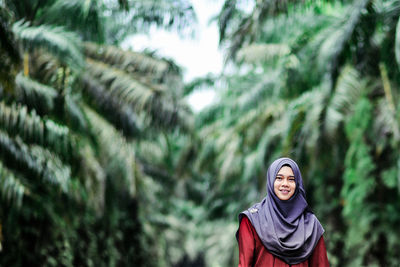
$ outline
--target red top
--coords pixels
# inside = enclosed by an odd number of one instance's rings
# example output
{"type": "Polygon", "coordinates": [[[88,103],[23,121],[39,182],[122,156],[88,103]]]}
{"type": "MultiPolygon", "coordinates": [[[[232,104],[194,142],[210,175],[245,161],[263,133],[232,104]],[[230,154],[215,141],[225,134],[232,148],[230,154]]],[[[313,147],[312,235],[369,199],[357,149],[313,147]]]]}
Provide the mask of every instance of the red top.
{"type": "Polygon", "coordinates": [[[259,267],[264,266],[273,267],[271,266],[280,267],[287,267],[291,266],[296,267],[329,267],[326,249],[322,235],[309,259],[303,262],[295,265],[289,265],[279,258],[269,252],[262,243],[251,223],[247,217],[244,215],[240,223],[238,240],[239,246],[239,267],[252,267],[250,266],[259,267]]]}

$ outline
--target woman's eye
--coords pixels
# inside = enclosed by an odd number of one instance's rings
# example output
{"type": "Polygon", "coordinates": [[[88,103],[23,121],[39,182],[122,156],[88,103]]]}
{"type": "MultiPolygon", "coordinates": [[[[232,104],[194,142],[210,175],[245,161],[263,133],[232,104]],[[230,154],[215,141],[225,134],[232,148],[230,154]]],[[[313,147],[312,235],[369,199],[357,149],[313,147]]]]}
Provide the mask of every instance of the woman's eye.
{"type": "Polygon", "coordinates": [[[276,177],[276,180],[282,180],[282,177],[276,177]]]}

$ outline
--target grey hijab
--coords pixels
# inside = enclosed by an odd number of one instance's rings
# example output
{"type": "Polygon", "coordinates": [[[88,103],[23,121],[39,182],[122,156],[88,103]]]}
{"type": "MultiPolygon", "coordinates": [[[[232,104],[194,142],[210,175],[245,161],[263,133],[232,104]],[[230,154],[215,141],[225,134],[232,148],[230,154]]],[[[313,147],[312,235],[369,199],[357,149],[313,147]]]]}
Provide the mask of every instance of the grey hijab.
{"type": "Polygon", "coordinates": [[[301,174],[298,165],[292,159],[286,158],[281,158],[274,161],[267,170],[267,195],[261,202],[256,204],[239,214],[239,225],[243,216],[247,216],[255,229],[261,241],[270,253],[280,258],[290,265],[297,264],[305,261],[312,253],[324,231],[322,226],[307,204],[301,174]],[[296,182],[296,187],[295,192],[289,200],[284,201],[279,199],[274,192],[274,184],[275,178],[278,172],[284,164],[292,167],[296,182]]]}

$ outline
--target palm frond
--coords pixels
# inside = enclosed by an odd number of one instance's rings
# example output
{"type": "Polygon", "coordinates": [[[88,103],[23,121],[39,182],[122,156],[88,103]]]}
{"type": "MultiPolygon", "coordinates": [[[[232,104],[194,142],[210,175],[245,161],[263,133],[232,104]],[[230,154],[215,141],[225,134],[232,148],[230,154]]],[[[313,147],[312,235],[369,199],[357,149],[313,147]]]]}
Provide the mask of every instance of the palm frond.
{"type": "Polygon", "coordinates": [[[83,86],[82,88],[85,93],[88,97],[90,104],[96,108],[99,112],[113,124],[114,124],[116,128],[121,129],[125,136],[130,137],[137,137],[140,133],[140,122],[137,117],[135,113],[130,106],[123,103],[117,98],[110,93],[103,85],[99,83],[93,78],[86,74],[81,77],[83,86]]]}
{"type": "Polygon", "coordinates": [[[299,97],[288,103],[288,106],[284,115],[281,119],[282,135],[282,148],[283,154],[290,154],[292,153],[297,155],[297,151],[293,151],[293,147],[297,147],[300,151],[302,147],[299,143],[299,136],[301,128],[306,116],[307,107],[308,101],[312,95],[308,94],[304,94],[299,97]]]}
{"type": "Polygon", "coordinates": [[[365,10],[370,1],[371,0],[357,0],[354,4],[350,10],[350,14],[344,16],[338,23],[333,25],[322,33],[324,37],[323,42],[320,48],[318,57],[318,61],[321,68],[327,70],[333,83],[335,82],[336,76],[341,63],[340,61],[340,57],[345,49],[351,38],[357,26],[360,22],[363,16],[365,10]]]}
{"type": "Polygon", "coordinates": [[[81,160],[79,172],[79,176],[84,178],[81,184],[85,187],[88,197],[89,205],[95,209],[97,213],[102,214],[104,210],[105,201],[106,181],[106,171],[101,164],[96,156],[94,151],[92,147],[87,144],[80,150],[80,156],[81,160]]]}
{"type": "Polygon", "coordinates": [[[61,64],[59,60],[50,54],[41,50],[30,54],[30,60],[29,65],[30,69],[29,71],[29,75],[33,80],[40,81],[40,83],[50,85],[56,87],[58,78],[59,80],[59,75],[61,64]]]}
{"type": "Polygon", "coordinates": [[[39,48],[42,48],[59,58],[61,62],[78,69],[82,68],[84,65],[84,60],[81,51],[81,45],[79,39],[74,33],[66,31],[63,28],[46,25],[36,26],[32,26],[22,21],[19,21],[13,24],[13,31],[17,38],[22,42],[24,49],[32,51],[39,48]]]}
{"type": "Polygon", "coordinates": [[[212,138],[208,138],[208,140],[207,141],[203,141],[202,145],[199,149],[197,156],[193,165],[196,170],[201,170],[206,168],[207,166],[210,167],[209,163],[212,163],[215,156],[216,156],[217,152],[215,148],[216,147],[215,140],[212,138]]]}
{"type": "Polygon", "coordinates": [[[84,114],[82,108],[79,103],[75,98],[75,97],[70,94],[67,94],[64,98],[64,110],[67,123],[71,128],[76,130],[79,131],[83,131],[83,132],[87,130],[87,122],[84,114]]]}
{"type": "Polygon", "coordinates": [[[136,80],[122,71],[111,67],[103,63],[96,61],[88,60],[87,70],[90,75],[96,79],[110,90],[110,92],[122,101],[132,105],[139,111],[145,108],[147,108],[156,94],[161,94],[162,90],[161,88],[156,88],[148,87],[140,82],[136,80]]]}
{"type": "Polygon", "coordinates": [[[267,99],[275,98],[279,94],[279,90],[280,86],[279,85],[281,74],[279,70],[274,72],[272,71],[265,75],[260,82],[256,81],[254,86],[248,90],[243,92],[237,99],[237,103],[236,105],[241,111],[245,111],[257,107],[261,103],[267,99]]]}
{"type": "Polygon", "coordinates": [[[90,129],[93,135],[97,137],[97,139],[100,144],[99,148],[100,162],[107,174],[107,176],[114,180],[111,182],[116,185],[120,190],[129,192],[132,196],[136,194],[136,169],[135,152],[129,143],[127,143],[124,137],[110,124],[89,107],[85,105],[84,109],[90,121],[90,129]]]}
{"type": "Polygon", "coordinates": [[[60,159],[56,155],[41,147],[34,145],[30,147],[23,143],[20,138],[16,138],[15,140],[11,139],[8,134],[0,130],[0,144],[1,152],[0,156],[3,162],[8,168],[16,170],[29,177],[34,177],[40,180],[43,180],[59,187],[63,192],[67,193],[69,190],[69,184],[71,173],[70,167],[64,165],[60,159]]]}
{"type": "Polygon", "coordinates": [[[102,63],[88,60],[88,74],[95,78],[109,90],[110,94],[121,102],[131,106],[138,115],[145,114],[147,118],[151,119],[152,125],[156,126],[169,127],[177,125],[182,127],[182,129],[190,129],[192,124],[192,120],[189,108],[180,103],[171,96],[166,93],[165,88],[155,87],[150,87],[134,79],[129,75],[117,69],[114,69],[102,63]]]}
{"type": "Polygon", "coordinates": [[[24,195],[28,195],[30,191],[21,181],[21,178],[14,172],[10,170],[3,165],[2,161],[0,161],[0,192],[1,198],[10,204],[19,208],[22,206],[23,199],[24,195]]]}
{"type": "Polygon", "coordinates": [[[196,20],[196,15],[190,2],[186,0],[168,1],[161,2],[157,0],[149,0],[147,1],[137,1],[131,2],[130,10],[132,10],[133,20],[138,22],[141,21],[145,24],[151,23],[155,23],[158,25],[163,25],[167,27],[171,27],[175,26],[181,29],[187,27],[196,20]]]}
{"type": "Polygon", "coordinates": [[[189,34],[192,26],[196,21],[196,15],[190,1],[184,0],[170,1],[147,0],[145,1],[129,1],[128,4],[127,11],[121,9],[120,4],[115,1],[104,1],[105,9],[109,15],[106,19],[112,18],[112,23],[109,23],[106,28],[108,43],[119,44],[128,35],[140,32],[145,32],[153,25],[168,29],[176,29],[181,32],[189,30],[189,34]]]}
{"type": "Polygon", "coordinates": [[[157,59],[144,54],[131,51],[125,51],[114,46],[99,46],[93,43],[85,43],[85,54],[92,59],[101,61],[135,76],[140,81],[147,83],[156,83],[154,84],[162,83],[166,80],[168,75],[180,75],[167,61],[157,59]]]}
{"type": "Polygon", "coordinates": [[[184,89],[183,95],[186,96],[192,93],[197,90],[200,90],[204,88],[210,88],[214,85],[218,78],[218,77],[211,73],[208,73],[207,75],[203,77],[199,77],[194,79],[188,83],[185,84],[184,89]]]}
{"type": "Polygon", "coordinates": [[[325,88],[318,88],[306,93],[311,95],[309,99],[309,105],[306,113],[306,117],[303,126],[301,127],[301,131],[299,139],[304,143],[305,147],[311,155],[315,154],[318,142],[322,135],[321,127],[322,123],[322,118],[329,90],[325,88]]]}
{"type": "Polygon", "coordinates": [[[203,109],[200,113],[196,115],[196,127],[200,127],[207,124],[210,124],[220,118],[221,114],[223,114],[223,109],[222,105],[216,103],[208,106],[203,109]]]}
{"type": "Polygon", "coordinates": [[[40,19],[46,23],[58,25],[62,25],[67,28],[74,31],[79,32],[83,35],[83,40],[90,40],[102,43],[105,39],[104,23],[102,13],[102,1],[95,0],[85,1],[75,0],[67,1],[57,0],[50,7],[45,10],[41,16],[40,19]],[[63,17],[59,15],[63,13],[63,17]]]}
{"type": "Polygon", "coordinates": [[[351,67],[348,66],[343,69],[338,79],[335,91],[329,102],[326,113],[325,122],[324,121],[325,128],[324,130],[326,135],[332,138],[336,136],[339,125],[345,119],[346,115],[348,115],[353,111],[354,105],[361,96],[366,89],[367,83],[366,81],[362,79],[357,71],[351,67]]]}
{"type": "Polygon", "coordinates": [[[236,7],[237,1],[238,0],[233,0],[229,1],[225,1],[223,6],[218,16],[218,22],[219,34],[220,42],[225,39],[226,30],[232,18],[237,11],[236,7]]]}
{"type": "Polygon", "coordinates": [[[17,101],[26,105],[32,109],[34,109],[40,114],[46,114],[53,110],[54,106],[55,99],[58,95],[57,91],[53,88],[43,84],[37,82],[25,76],[21,73],[19,73],[16,78],[16,88],[15,93],[17,101]]]}
{"type": "Polygon", "coordinates": [[[304,1],[292,0],[285,1],[269,0],[267,1],[255,1],[253,11],[248,15],[242,15],[232,33],[228,34],[226,32],[226,25],[234,18],[235,13],[241,13],[236,10],[237,2],[227,3],[232,1],[226,1],[220,15],[221,20],[220,21],[220,29],[221,37],[228,38],[230,39],[230,43],[228,55],[227,59],[235,59],[238,51],[244,45],[253,43],[260,34],[264,21],[269,18],[288,13],[289,9],[296,9],[304,1]]]}
{"type": "MultiPolygon", "coordinates": [[[[20,73],[16,78],[16,82],[17,86],[15,91],[16,99],[17,101],[26,105],[31,109],[33,109],[41,115],[47,115],[53,112],[53,114],[61,111],[67,122],[73,129],[80,130],[85,130],[87,125],[86,120],[80,107],[78,101],[74,100],[77,98],[70,93],[65,94],[64,99],[54,88],[38,82],[20,73]]],[[[39,73],[35,73],[36,76],[39,73]]]]}
{"type": "Polygon", "coordinates": [[[59,125],[50,120],[45,120],[38,116],[34,110],[28,113],[26,106],[17,105],[8,106],[1,102],[0,103],[0,127],[8,132],[7,133],[13,136],[20,136],[24,141],[28,143],[42,145],[48,147],[57,153],[67,159],[71,157],[73,142],[67,127],[59,125]]]}
{"type": "Polygon", "coordinates": [[[28,151],[32,156],[35,161],[35,164],[41,168],[41,175],[44,180],[58,187],[65,193],[69,193],[71,189],[70,183],[72,178],[71,175],[71,167],[65,164],[58,156],[46,149],[40,146],[36,145],[32,145],[28,151]]]}
{"type": "MultiPolygon", "coordinates": [[[[256,43],[264,43],[287,44],[293,52],[297,52],[303,46],[321,30],[334,22],[337,18],[335,16],[323,14],[319,14],[302,6],[298,8],[294,12],[289,15],[281,15],[277,16],[272,19],[267,19],[262,27],[262,31],[256,43]],[[306,10],[302,10],[304,7],[306,10]]],[[[340,4],[332,3],[331,5],[337,4],[332,9],[336,13],[333,15],[339,14],[344,11],[340,4]]],[[[318,8],[318,3],[314,3],[314,8],[318,8]]]]}
{"type": "Polygon", "coordinates": [[[285,56],[289,55],[291,51],[290,47],[286,44],[251,44],[240,49],[237,53],[237,59],[239,62],[243,62],[252,64],[261,63],[269,61],[285,56]]]}
{"type": "Polygon", "coordinates": [[[225,136],[221,136],[221,141],[219,144],[217,140],[217,147],[221,152],[216,159],[217,160],[217,164],[221,166],[219,173],[219,178],[222,182],[226,181],[229,177],[234,176],[239,174],[243,166],[239,152],[241,147],[241,140],[239,136],[235,134],[230,134],[228,131],[225,136]],[[227,139],[229,139],[229,142],[226,142],[227,139]]]}

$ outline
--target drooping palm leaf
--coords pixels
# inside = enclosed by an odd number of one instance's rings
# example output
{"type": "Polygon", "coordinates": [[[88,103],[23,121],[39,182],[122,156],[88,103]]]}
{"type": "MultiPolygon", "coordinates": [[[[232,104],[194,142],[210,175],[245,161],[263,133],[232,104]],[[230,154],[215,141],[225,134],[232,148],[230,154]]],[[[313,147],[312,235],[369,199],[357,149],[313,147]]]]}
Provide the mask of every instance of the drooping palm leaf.
{"type": "Polygon", "coordinates": [[[220,42],[225,39],[225,35],[227,27],[233,15],[237,12],[236,8],[237,0],[234,0],[230,1],[225,1],[223,6],[218,16],[218,22],[219,34],[220,42]]]}
{"type": "Polygon", "coordinates": [[[363,94],[366,89],[367,81],[362,79],[357,71],[352,68],[348,66],[349,67],[344,68],[339,77],[338,80],[335,91],[328,105],[326,114],[325,123],[324,122],[326,134],[332,138],[336,135],[340,123],[345,119],[346,115],[350,115],[354,108],[354,104],[363,94]]]}
{"type": "Polygon", "coordinates": [[[99,80],[109,91],[111,95],[123,103],[130,105],[139,115],[145,114],[155,125],[165,126],[178,125],[185,129],[191,128],[191,123],[190,112],[187,107],[180,103],[167,93],[165,88],[157,86],[157,87],[142,83],[136,80],[131,76],[120,70],[112,68],[105,64],[96,61],[88,60],[88,73],[93,77],[99,80]]]}
{"type": "Polygon", "coordinates": [[[13,31],[17,39],[21,41],[25,49],[31,51],[40,48],[44,49],[60,59],[61,62],[78,69],[82,68],[85,65],[81,51],[81,44],[76,34],[66,31],[61,27],[50,26],[48,25],[32,26],[22,21],[19,21],[13,24],[13,31]]]}
{"type": "Polygon", "coordinates": [[[186,96],[192,93],[197,90],[200,90],[204,88],[212,88],[218,78],[217,76],[211,73],[210,73],[203,77],[199,77],[194,79],[188,83],[185,84],[183,92],[183,95],[186,96]]]}
{"type": "Polygon", "coordinates": [[[131,1],[127,3],[125,10],[121,10],[121,5],[115,1],[109,1],[105,2],[105,10],[107,10],[107,14],[105,17],[107,21],[112,17],[112,23],[109,23],[106,29],[108,42],[114,44],[118,44],[126,37],[132,34],[140,32],[145,32],[149,29],[151,25],[156,25],[163,28],[170,29],[176,29],[181,32],[187,29],[191,30],[191,26],[196,22],[196,15],[190,2],[186,0],[177,0],[179,1],[169,0],[162,1],[154,0],[148,0],[144,1],[131,1]]]}
{"type": "Polygon", "coordinates": [[[49,86],[39,83],[25,76],[21,73],[19,73],[16,78],[16,88],[15,93],[17,101],[22,103],[26,105],[31,108],[35,109],[39,114],[46,114],[54,109],[55,99],[58,95],[57,91],[53,88],[49,86]]]}
{"type": "Polygon", "coordinates": [[[93,110],[87,106],[84,109],[91,123],[90,128],[91,133],[98,138],[98,140],[100,147],[100,162],[115,186],[121,190],[127,192],[133,196],[136,194],[136,172],[135,153],[131,146],[126,141],[124,137],[110,124],[106,121],[93,110]]]}
{"type": "Polygon", "coordinates": [[[238,62],[242,61],[248,63],[260,63],[270,61],[274,59],[282,57],[290,54],[290,48],[285,44],[252,44],[242,48],[238,51],[237,58],[238,62]]]}
{"type": "Polygon", "coordinates": [[[363,13],[370,2],[370,0],[357,0],[351,9],[349,9],[349,15],[342,18],[338,25],[334,25],[326,31],[326,35],[320,48],[319,55],[319,63],[322,68],[326,68],[328,72],[333,84],[338,76],[340,66],[344,63],[339,61],[342,54],[353,35],[355,29],[360,22],[363,17],[363,13]]]}
{"type": "Polygon", "coordinates": [[[101,43],[105,41],[104,22],[102,12],[103,12],[102,1],[97,0],[83,1],[76,0],[68,1],[64,1],[56,1],[48,8],[41,15],[39,19],[45,23],[64,26],[70,30],[81,33],[84,40],[89,40],[101,43]],[[63,17],[59,15],[63,13],[63,17]]]}
{"type": "Polygon", "coordinates": [[[0,160],[0,194],[2,199],[7,203],[14,205],[18,208],[22,207],[22,203],[24,195],[29,194],[29,190],[22,182],[21,184],[21,179],[15,172],[11,171],[5,167],[0,160]]]}
{"type": "Polygon", "coordinates": [[[84,132],[87,130],[87,120],[83,111],[83,109],[79,101],[78,97],[74,97],[73,95],[69,94],[64,97],[63,101],[64,107],[64,115],[66,122],[72,130],[84,132]]]}
{"type": "Polygon", "coordinates": [[[29,147],[18,138],[14,140],[6,133],[0,130],[0,142],[1,152],[0,156],[3,162],[8,168],[16,170],[27,176],[31,179],[39,179],[39,181],[44,181],[55,185],[60,188],[63,192],[67,193],[69,190],[69,182],[71,178],[71,170],[69,166],[64,165],[62,161],[54,154],[49,151],[38,146],[31,146],[29,147]]]}
{"type": "Polygon", "coordinates": [[[79,176],[83,178],[82,184],[86,190],[87,194],[87,200],[90,206],[94,208],[98,214],[102,214],[104,212],[105,204],[106,181],[107,175],[106,170],[99,161],[99,159],[95,153],[93,148],[87,142],[80,151],[80,156],[81,160],[79,172],[79,176]]]}
{"type": "Polygon", "coordinates": [[[229,39],[229,50],[227,59],[234,59],[238,50],[245,45],[254,42],[260,34],[264,21],[268,18],[277,16],[281,14],[286,14],[290,9],[303,8],[300,3],[304,1],[290,0],[280,1],[270,0],[265,1],[253,1],[253,10],[248,14],[244,14],[238,7],[238,1],[225,1],[224,5],[219,15],[220,37],[221,37],[220,42],[225,40],[224,38],[229,39]],[[227,25],[232,23],[232,20],[236,20],[236,24],[228,35],[227,31],[227,25]]]}
{"type": "Polygon", "coordinates": [[[84,75],[81,79],[82,79],[83,89],[85,93],[88,97],[90,103],[113,124],[119,129],[121,129],[125,136],[130,137],[137,137],[140,133],[140,128],[138,119],[131,107],[125,104],[106,90],[104,86],[88,75],[84,75]]]}
{"type": "Polygon", "coordinates": [[[31,109],[33,109],[43,116],[52,113],[62,113],[62,116],[66,119],[66,123],[73,129],[83,131],[86,127],[87,123],[82,111],[77,101],[69,94],[65,95],[64,98],[53,88],[44,84],[38,83],[38,82],[27,77],[20,73],[16,78],[16,83],[17,85],[15,94],[17,101],[26,105],[31,109]]]}
{"type": "Polygon", "coordinates": [[[71,158],[71,154],[73,151],[73,144],[74,142],[70,135],[69,130],[67,127],[57,124],[50,120],[46,120],[37,115],[35,111],[29,112],[25,106],[17,105],[19,106],[14,105],[10,107],[1,102],[0,105],[0,127],[6,131],[9,135],[21,137],[24,141],[28,143],[46,146],[67,159],[71,158]]]}
{"type": "Polygon", "coordinates": [[[246,111],[252,108],[256,107],[268,99],[275,97],[279,95],[280,87],[280,77],[281,73],[279,70],[274,72],[270,72],[269,74],[262,77],[260,81],[254,84],[252,88],[249,88],[249,90],[244,92],[237,98],[235,106],[242,111],[246,111]]]}
{"type": "MultiPolygon", "coordinates": [[[[93,43],[85,43],[85,52],[88,57],[95,60],[100,60],[114,67],[134,75],[136,74],[136,78],[145,82],[152,83],[161,83],[165,79],[168,74],[172,75],[174,71],[166,61],[158,60],[142,53],[138,53],[131,51],[125,51],[113,46],[99,46],[93,43]]],[[[174,74],[178,76],[178,73],[174,74]]]]}
{"type": "Polygon", "coordinates": [[[29,62],[29,76],[30,78],[39,82],[55,88],[56,89],[61,89],[59,85],[61,65],[61,62],[55,57],[50,54],[41,50],[34,53],[29,54],[30,59],[29,62]]]}

